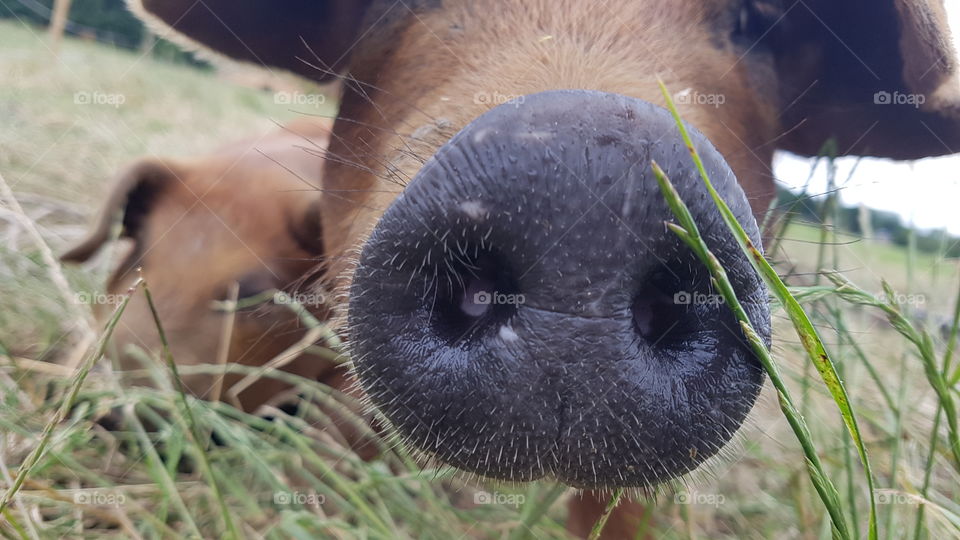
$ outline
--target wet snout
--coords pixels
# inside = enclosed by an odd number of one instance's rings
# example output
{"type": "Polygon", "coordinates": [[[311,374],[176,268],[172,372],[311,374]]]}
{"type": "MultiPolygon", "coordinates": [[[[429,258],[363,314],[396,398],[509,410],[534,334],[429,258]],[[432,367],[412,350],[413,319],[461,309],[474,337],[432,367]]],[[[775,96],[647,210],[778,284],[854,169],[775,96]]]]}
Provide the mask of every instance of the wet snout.
{"type": "MultiPolygon", "coordinates": [[[[687,472],[717,452],[737,430],[756,399],[764,375],[730,312],[712,289],[708,271],[663,223],[673,220],[650,169],[652,159],[664,168],[689,206],[709,246],[726,269],[754,325],[766,338],[770,324],[765,290],[716,211],[668,112],[647,102],[618,95],[587,91],[552,91],[524,97],[491,110],[476,119],[436,152],[384,214],[366,242],[350,290],[349,327],[357,371],[370,398],[405,441],[455,467],[493,478],[522,481],[551,476],[576,487],[647,487],[687,472]]],[[[747,201],[728,165],[705,137],[689,128],[714,184],[758,246],[759,235],[747,201]]]]}

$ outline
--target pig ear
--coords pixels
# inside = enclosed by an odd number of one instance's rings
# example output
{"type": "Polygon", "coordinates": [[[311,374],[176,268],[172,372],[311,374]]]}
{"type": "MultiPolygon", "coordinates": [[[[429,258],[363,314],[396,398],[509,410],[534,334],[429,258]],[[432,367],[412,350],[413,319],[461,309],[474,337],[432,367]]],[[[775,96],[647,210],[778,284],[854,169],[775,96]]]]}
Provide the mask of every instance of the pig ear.
{"type": "Polygon", "coordinates": [[[827,140],[834,137],[840,154],[861,155],[906,159],[960,152],[960,85],[956,57],[950,35],[943,0],[811,0],[792,7],[765,40],[777,66],[783,135],[778,142],[778,147],[804,155],[816,155],[827,140]]]}
{"type": "Polygon", "coordinates": [[[118,220],[122,220],[121,237],[136,238],[143,227],[145,219],[153,207],[157,197],[167,185],[176,180],[176,174],[169,163],[158,160],[144,159],[125,170],[118,178],[89,234],[84,240],[61,256],[61,261],[78,263],[88,260],[110,239],[111,228],[118,220]]]}
{"type": "MultiPolygon", "coordinates": [[[[127,0],[132,10],[145,20],[173,30],[194,49],[211,50],[229,57],[266,66],[280,67],[315,80],[322,80],[330,77],[345,67],[352,47],[358,37],[366,9],[372,0],[246,0],[239,2],[235,0],[127,0]]],[[[160,32],[161,37],[168,37],[169,32],[160,32]]]]}

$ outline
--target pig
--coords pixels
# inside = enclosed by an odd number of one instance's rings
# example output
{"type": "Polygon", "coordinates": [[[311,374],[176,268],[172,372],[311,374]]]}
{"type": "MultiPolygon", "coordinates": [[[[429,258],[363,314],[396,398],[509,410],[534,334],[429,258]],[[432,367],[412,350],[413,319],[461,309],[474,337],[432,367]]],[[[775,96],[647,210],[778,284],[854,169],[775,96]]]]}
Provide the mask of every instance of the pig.
{"type": "MultiPolygon", "coordinates": [[[[324,172],[320,208],[326,274],[340,293],[331,320],[347,340],[361,386],[390,429],[415,450],[474,475],[513,482],[550,478],[584,491],[569,502],[569,529],[585,536],[604,506],[601,493],[615,488],[643,491],[691,472],[720,451],[736,432],[755,402],[765,376],[724,304],[716,300],[703,266],[663,224],[672,219],[650,171],[655,159],[677,185],[762,338],[769,341],[770,321],[766,292],[714,208],[668,113],[657,80],[671,90],[715,185],[755,244],[762,240],[756,218],[763,216],[775,194],[771,158],[777,148],[812,157],[831,139],[839,154],[910,159],[953,153],[960,145],[956,65],[941,0],[607,0],[349,0],[232,3],[225,0],[131,0],[132,8],[147,21],[195,49],[289,71],[317,81],[340,78],[345,86],[324,172]]],[[[604,531],[612,539],[636,530],[646,509],[636,502],[618,507],[604,531]]]]}
{"type": "MultiPolygon", "coordinates": [[[[298,342],[307,332],[293,306],[258,301],[280,290],[318,317],[324,317],[327,309],[318,281],[324,253],[320,229],[318,192],[323,164],[322,153],[328,144],[330,120],[305,117],[263,136],[235,142],[211,154],[191,159],[143,158],[124,170],[112,187],[98,219],[87,238],[61,256],[65,262],[78,263],[89,260],[109,240],[112,226],[120,216],[122,239],[131,246],[109,279],[104,297],[115,301],[94,303],[95,312],[100,322],[109,317],[126,291],[142,276],[150,289],[175,362],[184,366],[225,362],[261,367],[298,342]],[[241,306],[232,314],[227,301],[257,302],[241,306]]],[[[158,330],[143,293],[134,294],[111,339],[122,371],[145,368],[129,350],[132,345],[152,354],[162,350],[158,330]]],[[[278,380],[264,377],[231,394],[241,375],[229,374],[219,385],[214,375],[185,374],[182,378],[187,390],[198,397],[228,399],[250,412],[286,389],[278,380]]],[[[284,370],[312,379],[336,375],[334,364],[312,355],[302,355],[287,362],[284,370]]]]}

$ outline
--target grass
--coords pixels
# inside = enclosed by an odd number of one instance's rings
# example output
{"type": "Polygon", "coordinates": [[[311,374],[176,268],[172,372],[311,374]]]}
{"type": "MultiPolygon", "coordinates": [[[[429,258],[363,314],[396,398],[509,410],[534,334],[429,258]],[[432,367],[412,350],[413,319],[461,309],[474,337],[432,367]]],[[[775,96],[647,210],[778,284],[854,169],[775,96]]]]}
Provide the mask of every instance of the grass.
{"type": "MultiPolygon", "coordinates": [[[[196,400],[177,392],[163,365],[151,364],[157,388],[125,388],[97,360],[96,343],[70,294],[101,290],[111,261],[106,256],[83,268],[59,268],[46,257],[25,222],[55,254],[79,239],[116,169],[143,154],[195,155],[245,133],[262,131],[297,114],[268,92],[237,87],[204,73],[72,39],[65,42],[60,65],[51,59],[36,31],[0,20],[0,59],[6,71],[0,90],[0,170],[27,220],[3,197],[0,218],[0,489],[23,482],[0,516],[0,534],[16,538],[225,536],[281,538],[523,538],[564,538],[565,491],[545,483],[522,486],[476,484],[441,468],[422,470],[402,449],[391,449],[371,463],[360,460],[331,433],[321,430],[331,411],[347,412],[352,399],[317,383],[270,370],[263,375],[293,382],[304,397],[296,414],[272,409],[272,422],[223,404],[196,400]],[[124,95],[122,107],[76,104],[76,92],[124,95]],[[92,421],[110,410],[126,411],[119,429],[107,431],[92,421]],[[503,504],[474,504],[483,491],[496,492],[503,504]]],[[[785,422],[777,389],[769,383],[730,455],[656,497],[651,528],[665,538],[829,538],[842,520],[851,537],[867,536],[874,500],[878,538],[960,538],[960,474],[952,445],[951,411],[956,413],[957,381],[949,377],[959,364],[940,329],[942,319],[952,323],[960,285],[957,262],[796,222],[782,233],[781,250],[767,255],[806,312],[845,390],[877,488],[871,496],[857,445],[833,392],[822,382],[783,307],[774,309],[775,337],[770,356],[777,366],[781,393],[787,393],[808,434],[806,444],[796,442],[796,422],[785,422]],[[807,473],[815,460],[837,495],[826,507],[807,473]],[[884,279],[894,290],[882,297],[884,279]]],[[[209,365],[191,369],[256,373],[254,368],[209,365]]],[[[329,105],[300,111],[333,113],[329,105]]]]}
{"type": "MultiPolygon", "coordinates": [[[[837,490],[825,472],[805,421],[799,412],[766,345],[756,331],[736,295],[725,270],[703,240],[691,214],[660,167],[654,162],[652,166],[659,185],[679,224],[669,223],[668,228],[693,250],[710,271],[713,283],[737,318],[748,341],[770,377],[776,390],[781,408],[803,449],[811,482],[816,489],[830,517],[834,535],[845,539],[851,537],[837,490]]],[[[661,80],[660,87],[685,143],[710,195],[724,220],[757,273],[761,276],[789,317],[811,363],[815,366],[838,408],[851,437],[857,448],[866,476],[866,484],[871,495],[868,499],[870,511],[868,536],[872,540],[877,539],[876,504],[872,496],[874,483],[872,471],[856,417],[850,404],[847,391],[839,377],[818,333],[807,314],[740,225],[732,212],[714,188],[684,126],[667,89],[661,80]]]]}

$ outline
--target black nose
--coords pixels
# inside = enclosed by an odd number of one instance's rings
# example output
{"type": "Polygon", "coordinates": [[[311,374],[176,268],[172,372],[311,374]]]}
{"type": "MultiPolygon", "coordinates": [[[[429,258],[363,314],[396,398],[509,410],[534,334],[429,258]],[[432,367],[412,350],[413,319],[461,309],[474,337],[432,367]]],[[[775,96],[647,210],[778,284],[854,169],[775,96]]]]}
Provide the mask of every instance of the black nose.
{"type": "MultiPolygon", "coordinates": [[[[768,340],[770,327],[766,292],[714,207],[668,112],[647,102],[617,95],[586,91],[553,91],[524,97],[483,114],[442,147],[387,210],[366,243],[351,288],[349,324],[357,374],[372,401],[407,443],[460,469],[499,479],[526,481],[549,475],[576,487],[648,487],[691,470],[718,451],[737,430],[756,399],[764,376],[727,307],[713,292],[707,270],[663,224],[672,218],[649,167],[654,159],[665,169],[691,210],[711,248],[726,269],[757,330],[768,340]]],[[[693,139],[717,188],[758,246],[759,234],[749,206],[730,169],[706,138],[691,128],[693,139]]]]}

